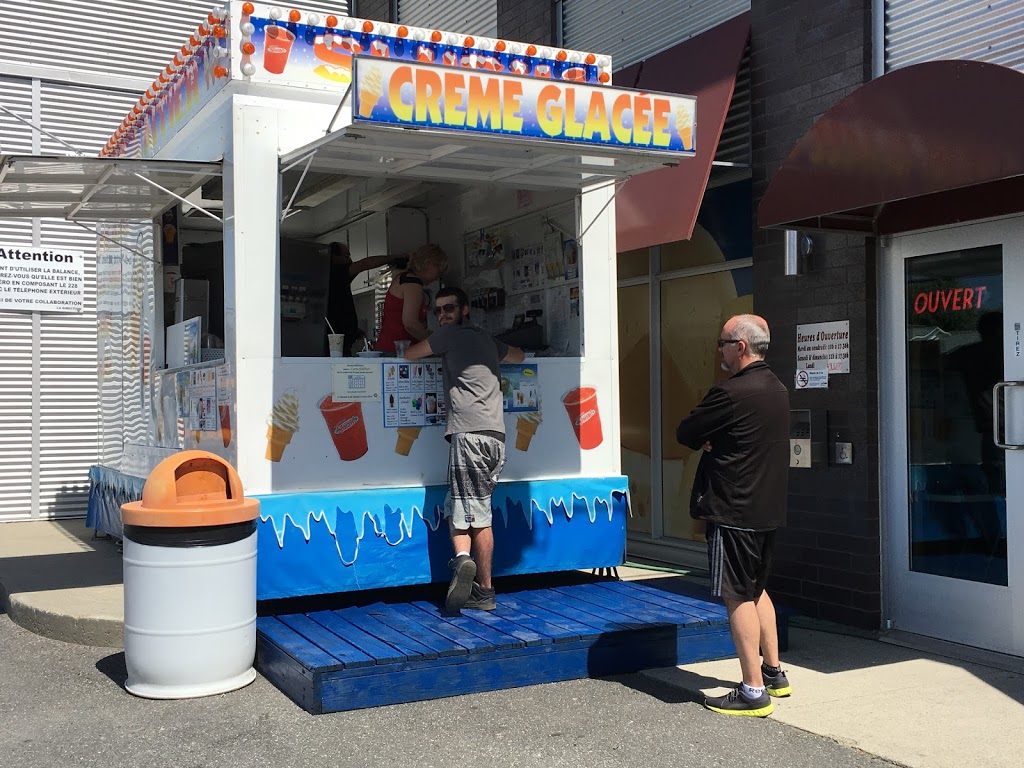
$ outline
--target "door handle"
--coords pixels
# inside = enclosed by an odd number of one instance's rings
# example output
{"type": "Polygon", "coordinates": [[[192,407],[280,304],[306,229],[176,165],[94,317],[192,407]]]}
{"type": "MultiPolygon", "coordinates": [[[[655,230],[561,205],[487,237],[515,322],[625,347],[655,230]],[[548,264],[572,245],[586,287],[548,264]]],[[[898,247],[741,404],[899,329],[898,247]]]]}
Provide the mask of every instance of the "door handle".
{"type": "Polygon", "coordinates": [[[1005,442],[1005,388],[1024,387],[1024,381],[1000,381],[993,386],[992,406],[993,410],[993,441],[996,447],[1006,450],[1024,450],[1024,444],[1009,444],[1005,442]],[[1004,406],[1002,410],[1004,418],[1000,418],[1000,408],[1001,402],[1004,406]]]}

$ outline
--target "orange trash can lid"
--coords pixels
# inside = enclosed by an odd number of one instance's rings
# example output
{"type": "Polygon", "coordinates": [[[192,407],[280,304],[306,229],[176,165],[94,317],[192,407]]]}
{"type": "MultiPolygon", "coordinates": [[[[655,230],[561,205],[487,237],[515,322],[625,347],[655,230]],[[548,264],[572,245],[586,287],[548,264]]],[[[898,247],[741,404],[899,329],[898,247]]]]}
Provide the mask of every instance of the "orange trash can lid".
{"type": "Polygon", "coordinates": [[[180,452],[161,461],[150,474],[144,486],[142,500],[121,505],[121,513],[123,525],[151,527],[202,527],[240,523],[257,519],[259,508],[259,500],[244,498],[240,479],[236,471],[222,458],[212,453],[198,450],[189,450],[180,452]]]}

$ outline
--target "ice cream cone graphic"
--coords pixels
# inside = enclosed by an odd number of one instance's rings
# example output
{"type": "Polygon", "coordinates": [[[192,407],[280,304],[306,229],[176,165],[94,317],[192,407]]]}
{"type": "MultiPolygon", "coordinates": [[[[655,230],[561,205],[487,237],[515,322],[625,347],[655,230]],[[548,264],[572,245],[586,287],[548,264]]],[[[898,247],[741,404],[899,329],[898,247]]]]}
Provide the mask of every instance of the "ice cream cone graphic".
{"type": "Polygon", "coordinates": [[[383,94],[383,76],[379,67],[371,67],[359,75],[359,104],[358,109],[360,117],[369,118],[383,94]]]}
{"type": "Polygon", "coordinates": [[[685,105],[681,105],[677,107],[675,114],[676,122],[676,130],[679,136],[684,150],[693,150],[693,122],[689,108],[685,105]]]}
{"type": "Polygon", "coordinates": [[[400,455],[408,456],[421,431],[421,427],[398,427],[398,437],[396,443],[395,452],[400,455]]]}
{"type": "Polygon", "coordinates": [[[515,446],[517,450],[524,451],[528,451],[532,440],[542,420],[541,411],[518,414],[516,427],[517,431],[515,446]]]}
{"type": "Polygon", "coordinates": [[[230,414],[230,403],[220,403],[218,407],[223,445],[226,449],[230,444],[232,432],[230,414]]]}
{"type": "Polygon", "coordinates": [[[275,462],[280,462],[285,448],[290,442],[294,433],[298,431],[299,421],[298,415],[299,403],[297,396],[293,393],[287,391],[276,402],[273,411],[270,425],[268,426],[267,439],[266,459],[275,462]]]}

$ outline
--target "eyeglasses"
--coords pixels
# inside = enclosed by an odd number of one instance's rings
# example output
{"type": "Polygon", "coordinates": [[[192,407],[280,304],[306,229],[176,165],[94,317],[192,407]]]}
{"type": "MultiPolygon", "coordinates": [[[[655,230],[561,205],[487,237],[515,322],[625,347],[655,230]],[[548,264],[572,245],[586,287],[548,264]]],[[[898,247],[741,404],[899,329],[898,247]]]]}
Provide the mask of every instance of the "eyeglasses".
{"type": "Polygon", "coordinates": [[[451,314],[456,312],[458,308],[458,304],[454,303],[448,303],[434,307],[433,311],[435,316],[439,317],[442,313],[447,314],[451,314]]]}
{"type": "Polygon", "coordinates": [[[717,340],[717,345],[718,349],[723,348],[727,344],[734,344],[743,341],[742,339],[723,339],[721,338],[717,340]]]}

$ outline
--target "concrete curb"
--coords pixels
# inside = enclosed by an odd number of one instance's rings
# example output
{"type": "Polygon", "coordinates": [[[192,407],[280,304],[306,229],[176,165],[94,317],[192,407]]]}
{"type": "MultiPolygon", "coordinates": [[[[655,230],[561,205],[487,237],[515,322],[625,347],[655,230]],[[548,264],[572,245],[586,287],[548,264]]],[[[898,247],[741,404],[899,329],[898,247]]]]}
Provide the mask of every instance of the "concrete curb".
{"type": "Polygon", "coordinates": [[[123,648],[123,621],[113,618],[69,615],[65,612],[50,609],[39,604],[33,597],[32,593],[20,593],[10,594],[0,583],[0,604],[13,622],[33,633],[66,643],[109,648],[123,648]]]}

